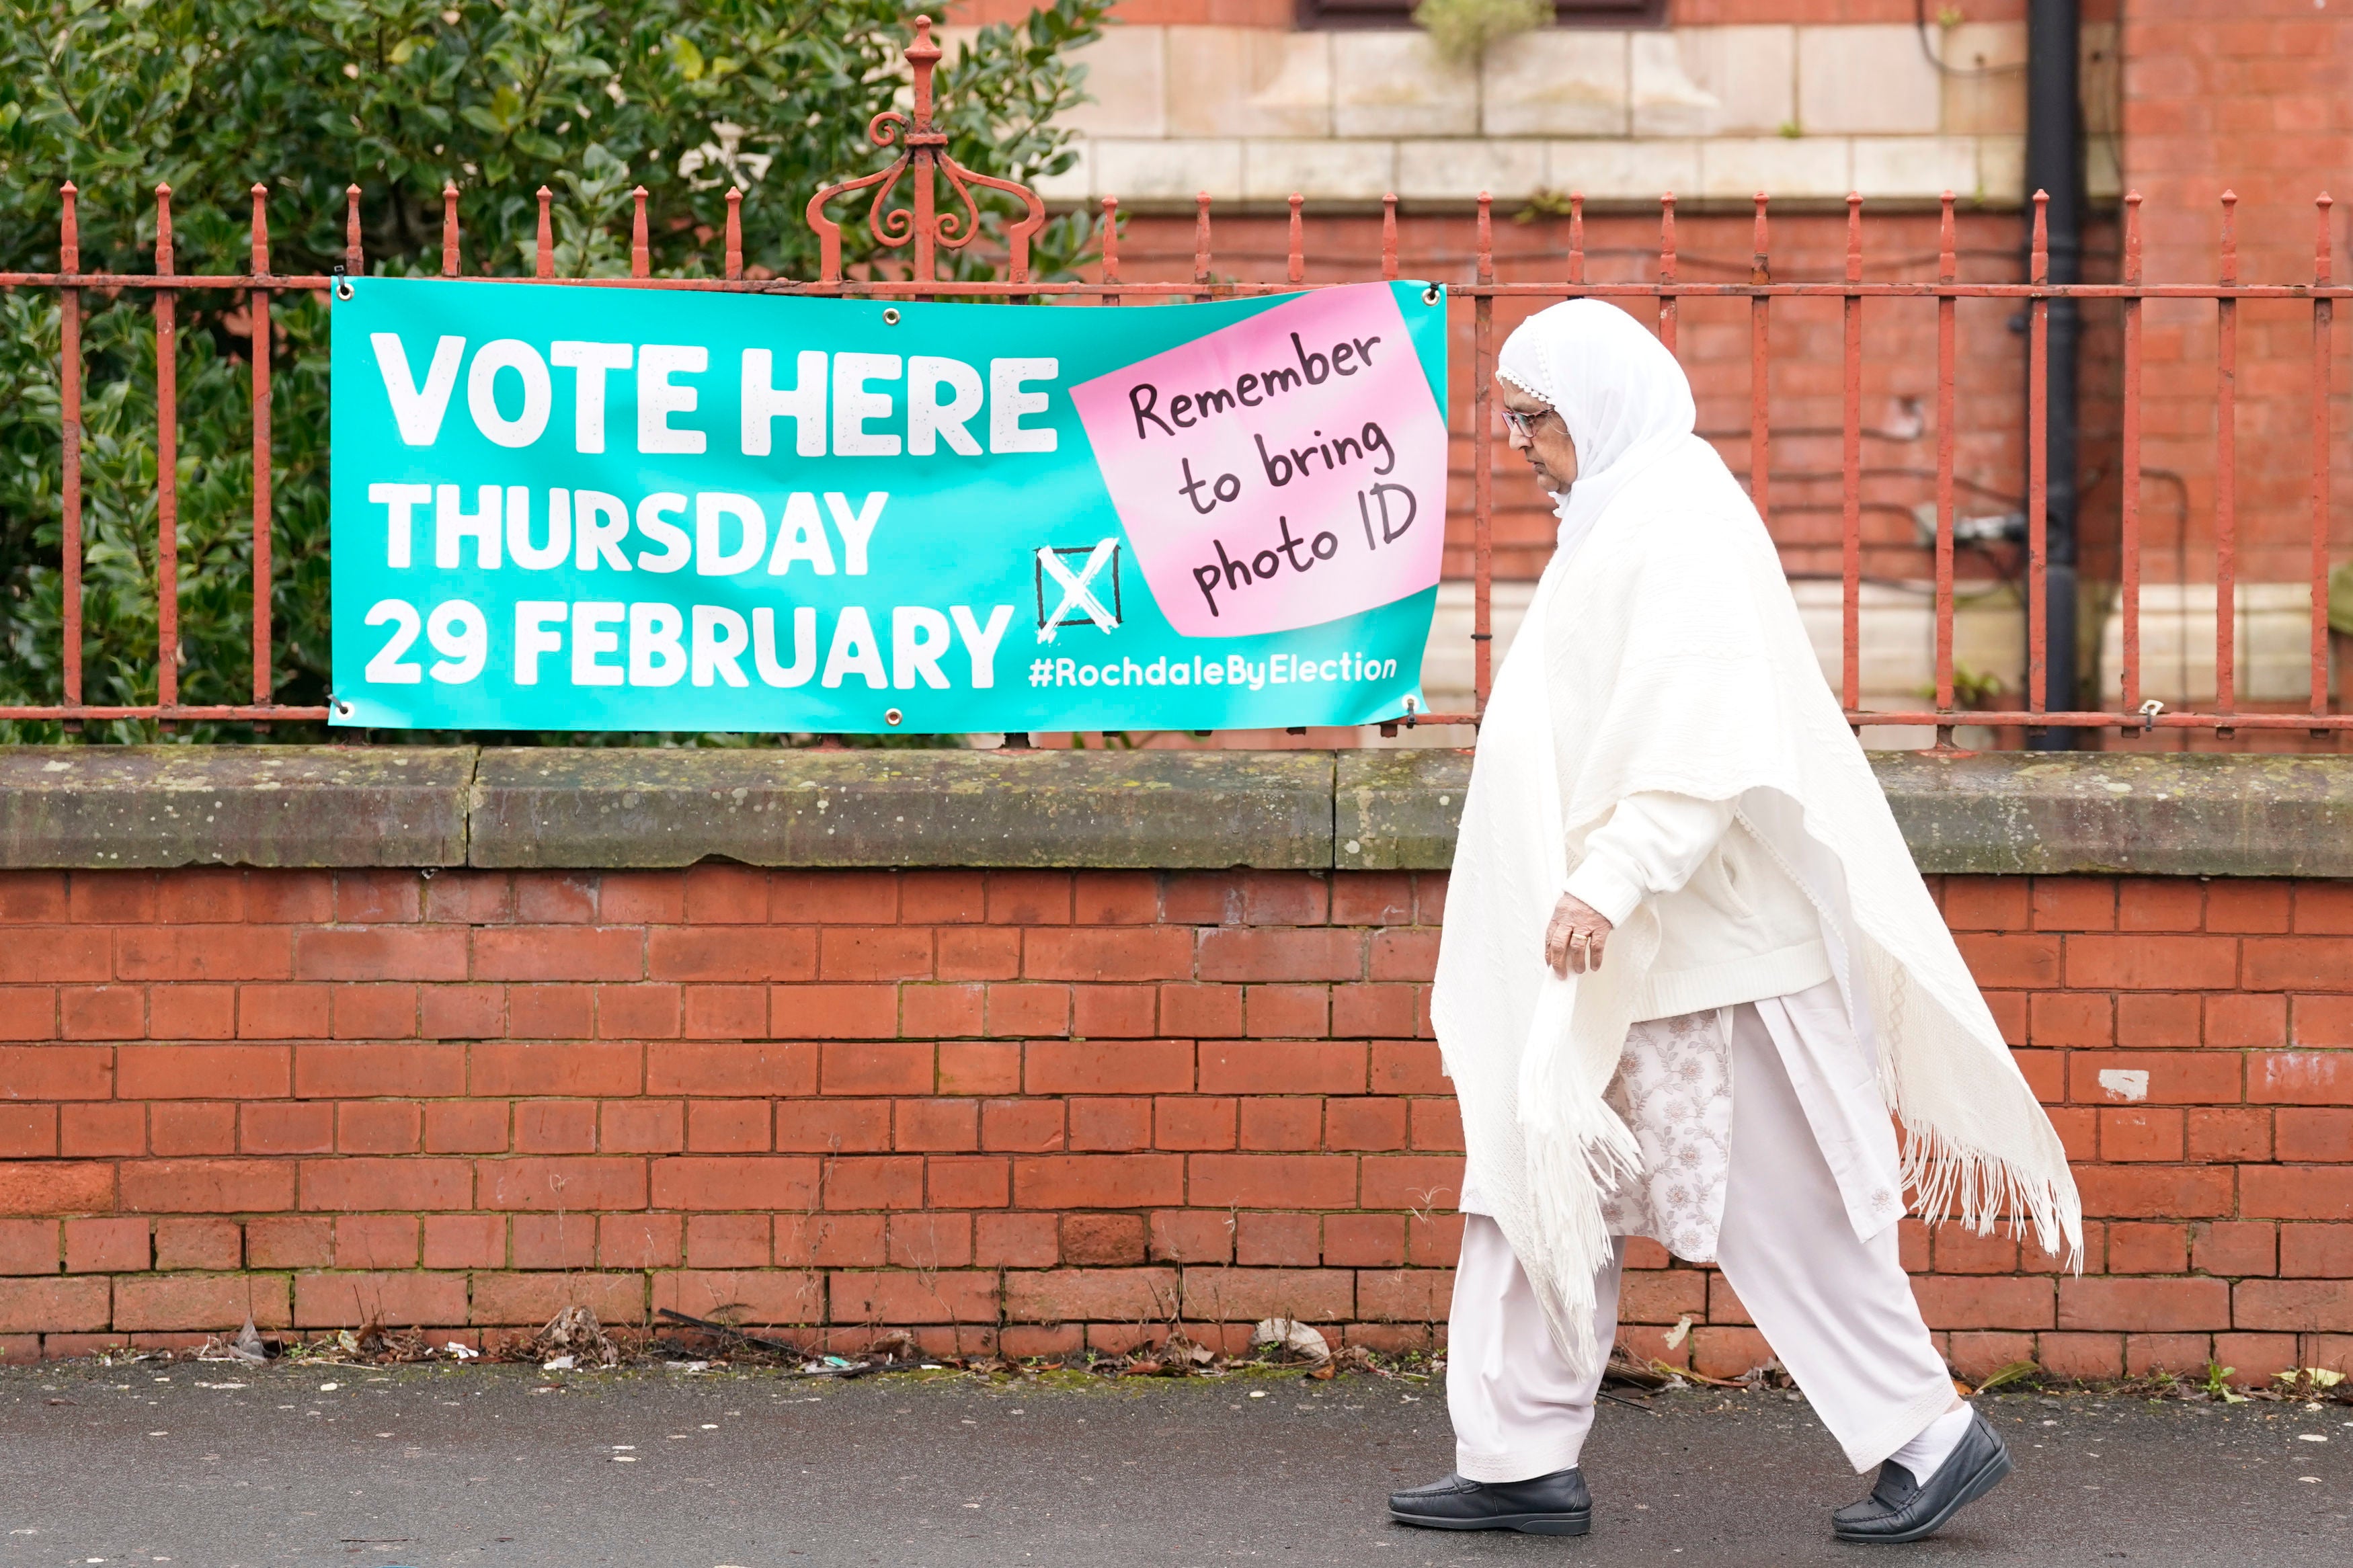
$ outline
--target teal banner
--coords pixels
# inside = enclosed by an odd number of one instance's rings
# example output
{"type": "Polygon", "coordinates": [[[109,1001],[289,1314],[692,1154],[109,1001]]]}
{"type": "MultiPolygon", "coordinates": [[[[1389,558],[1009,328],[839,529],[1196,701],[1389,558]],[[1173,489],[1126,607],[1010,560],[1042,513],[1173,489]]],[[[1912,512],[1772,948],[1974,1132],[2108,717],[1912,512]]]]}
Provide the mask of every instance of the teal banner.
{"type": "Polygon", "coordinates": [[[867,732],[963,732],[1359,725],[1424,710],[1419,672],[1439,579],[1446,506],[1445,317],[1442,290],[1418,282],[1367,284],[1239,301],[1115,309],[855,300],[651,289],[361,278],[339,286],[332,311],[333,723],[391,728],[867,732]]]}

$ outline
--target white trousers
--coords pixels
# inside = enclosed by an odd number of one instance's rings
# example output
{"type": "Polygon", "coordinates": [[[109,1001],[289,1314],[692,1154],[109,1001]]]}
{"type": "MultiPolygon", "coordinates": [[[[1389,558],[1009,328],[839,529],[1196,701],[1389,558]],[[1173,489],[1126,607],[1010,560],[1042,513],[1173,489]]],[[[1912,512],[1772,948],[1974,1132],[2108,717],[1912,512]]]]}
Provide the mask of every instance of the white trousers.
{"type": "MultiPolygon", "coordinates": [[[[1732,1009],[1733,1121],[1717,1265],[1781,1362],[1858,1472],[1869,1470],[1919,1434],[1957,1403],[1951,1378],[1925,1326],[1900,1261],[1895,1226],[1861,1241],[1774,1044],[1752,1005],[1732,1009]]],[[[1457,1441],[1457,1470],[1468,1479],[1493,1482],[1524,1479],[1576,1467],[1592,1424],[1600,1375],[1574,1376],[1552,1343],[1532,1286],[1493,1219],[1468,1214],[1450,1320],[1447,1393],[1457,1441]]],[[[1596,1280],[1596,1339],[1605,1346],[1614,1342],[1624,1244],[1596,1280]]]]}

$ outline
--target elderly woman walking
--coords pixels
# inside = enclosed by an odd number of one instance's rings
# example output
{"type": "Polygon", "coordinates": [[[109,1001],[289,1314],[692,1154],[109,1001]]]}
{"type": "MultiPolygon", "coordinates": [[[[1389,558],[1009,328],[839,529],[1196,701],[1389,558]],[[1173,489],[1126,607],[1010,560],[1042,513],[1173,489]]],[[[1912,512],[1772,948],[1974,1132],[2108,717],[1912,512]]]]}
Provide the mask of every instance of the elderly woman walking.
{"type": "Polygon", "coordinates": [[[1512,444],[1558,502],[1558,544],[1501,671],[1483,720],[1449,893],[1432,1017],[1466,1127],[1465,1229],[1449,1331],[1448,1398],[1458,1445],[1455,1474],[1390,1498],[1392,1518],[1417,1526],[1577,1534],[1590,1527],[1590,1497],[1578,1467],[1610,1346],[1626,1238],[1639,1235],[1720,1271],[1858,1473],[1880,1467],[1871,1496],[1832,1514],[1841,1540],[1894,1543],[1928,1536],[2010,1470],[2003,1440],[1958,1396],[1913,1299],[1896,1240],[1909,1187],[1926,1218],[2031,1226],[2045,1250],[2080,1252],[2080,1207],[2059,1140],[2018,1069],[1921,880],[1863,754],[1825,684],[1758,513],[1694,426],[1690,387],[1672,355],[1624,311],[1588,300],[1547,308],[1510,335],[1498,363],[1512,444]]]}

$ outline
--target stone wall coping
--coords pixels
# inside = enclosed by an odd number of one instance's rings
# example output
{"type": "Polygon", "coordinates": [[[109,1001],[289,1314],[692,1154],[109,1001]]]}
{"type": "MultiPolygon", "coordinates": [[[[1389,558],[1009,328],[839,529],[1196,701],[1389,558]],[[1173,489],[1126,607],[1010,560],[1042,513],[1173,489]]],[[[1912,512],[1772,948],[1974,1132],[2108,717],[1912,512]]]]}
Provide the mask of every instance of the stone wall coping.
{"type": "Polygon", "coordinates": [[[468,747],[153,746],[0,746],[0,868],[151,868],[227,864],[264,867],[454,866],[466,863],[467,792],[476,770],[476,749],[468,747]]]}
{"type": "MultiPolygon", "coordinates": [[[[1446,868],[1470,778],[1470,754],[1456,750],[1198,752],[186,746],[0,747],[0,869],[224,866],[305,867],[662,868],[716,858],[770,867],[981,867],[1415,870],[1446,868]]],[[[2353,756],[1874,752],[1872,759],[1923,873],[2353,877],[2353,756]]]]}
{"type": "Polygon", "coordinates": [[[993,752],[932,750],[565,750],[484,749],[472,789],[469,863],[484,868],[677,867],[712,857],[765,866],[1092,866],[1328,868],[1331,864],[1334,754],[1321,752],[993,752]]]}

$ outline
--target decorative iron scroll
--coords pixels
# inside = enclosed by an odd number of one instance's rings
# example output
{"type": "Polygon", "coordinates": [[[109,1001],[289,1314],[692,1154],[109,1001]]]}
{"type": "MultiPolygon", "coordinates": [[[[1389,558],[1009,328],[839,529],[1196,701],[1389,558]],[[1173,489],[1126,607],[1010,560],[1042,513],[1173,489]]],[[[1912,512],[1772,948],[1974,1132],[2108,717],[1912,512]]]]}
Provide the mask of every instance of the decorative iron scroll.
{"type": "Polygon", "coordinates": [[[980,232],[980,217],[972,187],[978,186],[1018,196],[1027,215],[1006,230],[1009,247],[1008,282],[1028,281],[1029,240],[1046,222],[1044,201],[1028,185],[969,171],[947,153],[947,135],[934,127],[933,74],[943,51],[932,40],[929,16],[915,19],[915,37],[904,53],[913,77],[912,111],[884,110],[871,121],[867,136],[879,148],[901,148],[897,160],[881,171],[817,190],[805,214],[821,246],[820,283],[842,281],[841,226],[823,210],[837,198],[860,190],[874,189],[866,224],[877,243],[888,250],[912,247],[912,277],[918,282],[935,281],[936,250],[965,248],[980,232]],[[907,205],[891,206],[890,198],[912,166],[907,205]],[[935,176],[944,178],[953,199],[944,211],[939,205],[935,176]]]}

